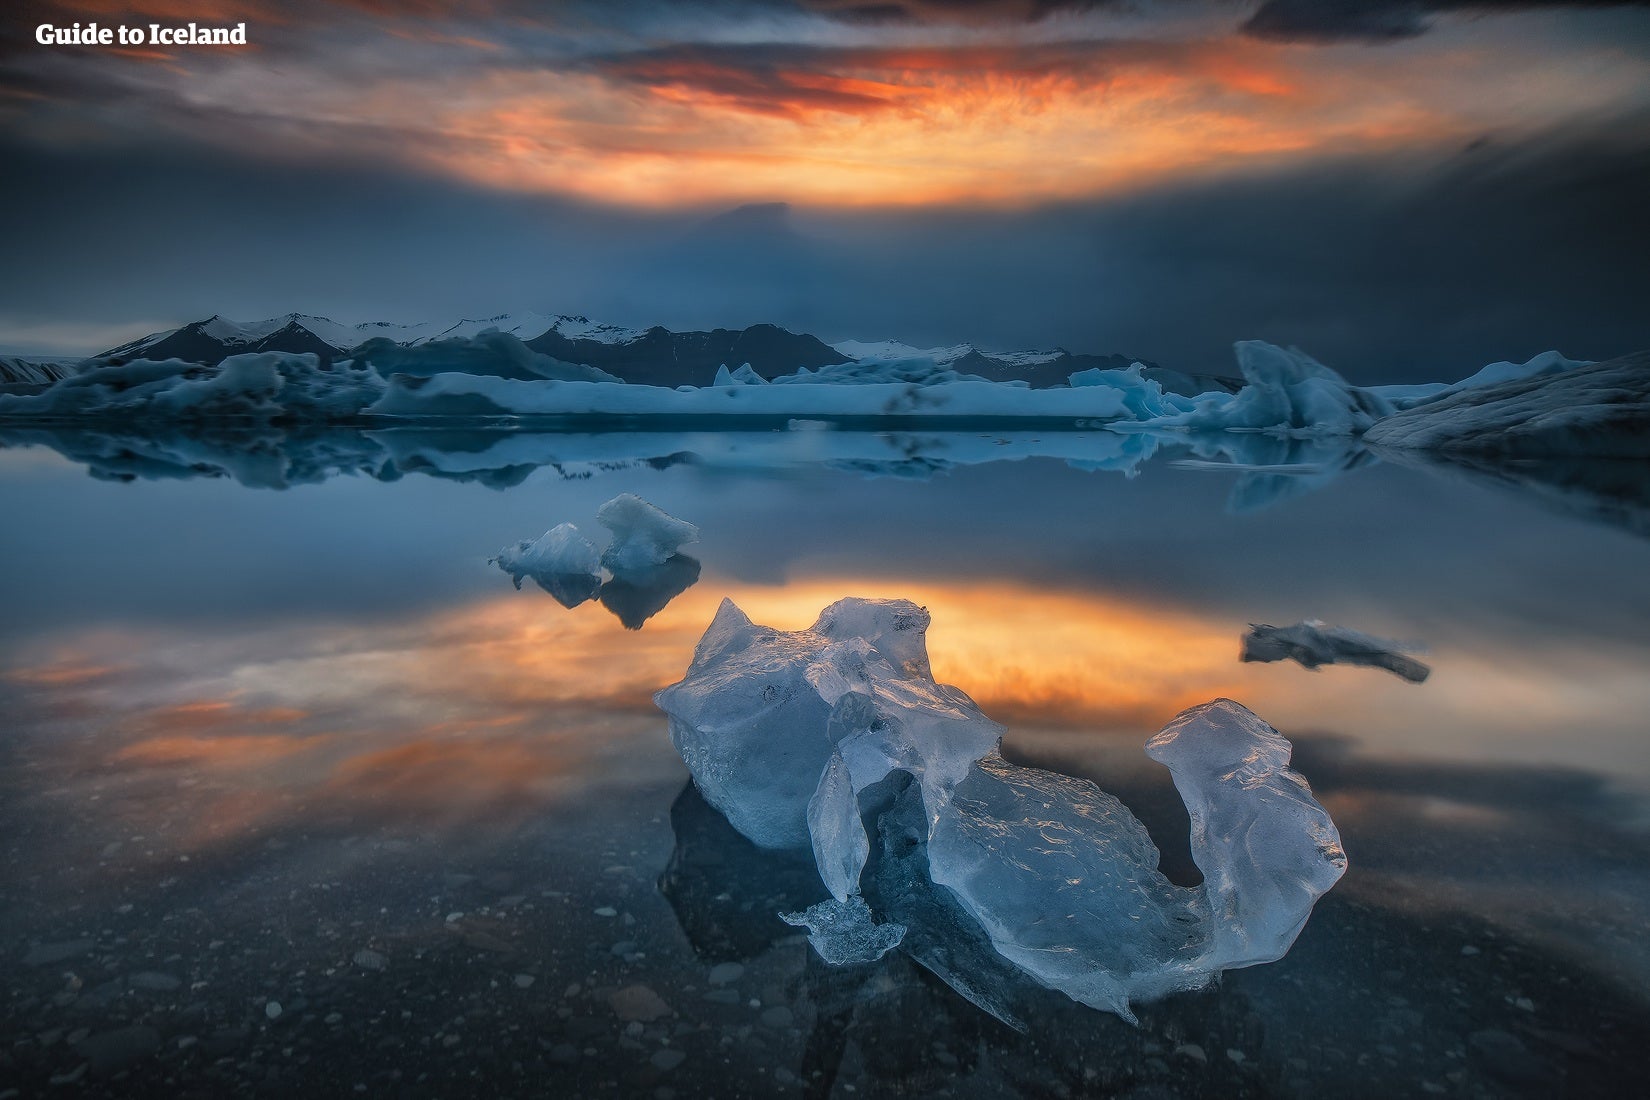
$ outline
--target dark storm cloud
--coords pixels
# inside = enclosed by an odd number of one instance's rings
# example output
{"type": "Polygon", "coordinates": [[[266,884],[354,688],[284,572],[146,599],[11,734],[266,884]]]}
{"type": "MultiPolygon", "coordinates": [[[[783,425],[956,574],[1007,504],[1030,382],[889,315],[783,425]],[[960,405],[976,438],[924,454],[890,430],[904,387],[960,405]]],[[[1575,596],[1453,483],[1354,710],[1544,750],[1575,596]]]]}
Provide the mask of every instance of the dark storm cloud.
{"type": "Polygon", "coordinates": [[[510,196],[408,176],[373,163],[263,162],[168,146],[69,153],[12,145],[0,189],[0,226],[11,260],[0,272],[0,323],[177,323],[216,312],[247,318],[295,310],[399,321],[534,308],[626,323],[687,328],[774,322],[830,339],[861,338],[1128,353],[1179,367],[1230,371],[1232,340],[1255,337],[1298,346],[1363,382],[1457,378],[1492,360],[1525,358],[1550,348],[1599,359],[1650,345],[1649,211],[1641,196],[1650,171],[1650,119],[1640,116],[1511,146],[1489,141],[1450,154],[1302,167],[1270,175],[1165,188],[1150,194],[1018,211],[764,211],[762,217],[713,218],[714,211],[632,212],[540,197],[510,196]]]}
{"type": "Polygon", "coordinates": [[[797,6],[846,21],[865,22],[902,22],[981,24],[997,22],[1034,22],[1058,12],[1078,12],[1101,8],[1130,7],[1126,0],[883,0],[795,0],[797,6]]]}
{"type": "Polygon", "coordinates": [[[1647,0],[1266,0],[1242,27],[1244,33],[1257,37],[1295,42],[1388,41],[1418,36],[1428,31],[1432,17],[1442,13],[1489,15],[1540,9],[1591,8],[1646,6],[1647,0]]]}

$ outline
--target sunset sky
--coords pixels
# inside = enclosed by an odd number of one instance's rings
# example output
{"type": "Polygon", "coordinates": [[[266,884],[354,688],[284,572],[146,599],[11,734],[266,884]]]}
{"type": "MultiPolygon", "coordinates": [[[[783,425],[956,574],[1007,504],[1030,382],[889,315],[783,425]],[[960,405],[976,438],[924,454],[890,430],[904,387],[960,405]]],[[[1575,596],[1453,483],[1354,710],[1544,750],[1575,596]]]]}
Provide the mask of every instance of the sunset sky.
{"type": "Polygon", "coordinates": [[[213,312],[245,317],[297,310],[397,320],[528,308],[690,328],[774,321],[823,336],[1118,351],[1186,366],[1217,367],[1230,340],[1254,335],[1301,345],[1355,373],[1396,375],[1526,356],[1559,343],[1571,355],[1606,355],[1650,343],[1642,309],[1650,160],[1650,13],[1643,5],[1471,0],[1162,0],[1158,2],[741,0],[643,3],[380,0],[333,4],[263,0],[69,0],[10,5],[0,57],[0,144],[7,156],[0,350],[85,350],[213,312]],[[36,45],[35,24],[247,23],[249,46],[132,49],[36,45]]]}

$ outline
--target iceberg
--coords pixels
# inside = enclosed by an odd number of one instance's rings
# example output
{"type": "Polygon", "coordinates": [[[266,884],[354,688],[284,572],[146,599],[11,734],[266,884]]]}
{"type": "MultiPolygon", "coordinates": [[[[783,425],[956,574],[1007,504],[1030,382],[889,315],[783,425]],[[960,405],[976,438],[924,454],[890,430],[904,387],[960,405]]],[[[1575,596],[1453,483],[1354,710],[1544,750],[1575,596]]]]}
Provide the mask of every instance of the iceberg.
{"type": "Polygon", "coordinates": [[[684,554],[675,554],[663,563],[643,569],[621,570],[601,586],[597,595],[601,605],[615,615],[627,629],[638,630],[651,618],[699,580],[701,565],[697,560],[684,554]]]}
{"type": "Polygon", "coordinates": [[[518,590],[529,577],[565,607],[572,608],[595,598],[629,629],[635,630],[699,580],[700,562],[676,551],[679,546],[698,539],[698,527],[673,517],[633,494],[622,494],[601,505],[596,518],[614,534],[609,546],[601,552],[570,523],[559,524],[534,540],[524,540],[499,552],[491,561],[510,576],[518,590]],[[603,583],[604,568],[613,575],[603,583]]]}
{"type": "Polygon", "coordinates": [[[1245,386],[1235,394],[1214,392],[1194,398],[1171,397],[1176,410],[1142,421],[1145,425],[1203,430],[1263,430],[1298,436],[1356,435],[1396,409],[1392,403],[1375,391],[1351,385],[1338,373],[1296,349],[1285,349],[1262,341],[1246,340],[1233,345],[1245,386]]]}
{"type": "Polygon", "coordinates": [[[524,540],[502,550],[492,561],[510,576],[518,590],[524,578],[531,578],[567,608],[572,608],[594,597],[601,585],[599,556],[595,546],[570,523],[561,523],[533,540],[524,540]]]}
{"type": "Polygon", "coordinates": [[[1549,368],[1487,385],[1466,388],[1383,419],[1366,432],[1364,441],[1374,447],[1522,458],[1585,456],[1624,458],[1650,458],[1650,351],[1592,364],[1578,364],[1560,359],[1549,368]]]}
{"type": "Polygon", "coordinates": [[[1413,683],[1425,682],[1431,668],[1403,652],[1418,647],[1327,624],[1314,618],[1284,628],[1254,623],[1242,640],[1241,661],[1246,662],[1273,662],[1290,658],[1309,670],[1328,664],[1349,664],[1383,668],[1413,683]]]}
{"type": "Polygon", "coordinates": [[[614,575],[647,570],[664,564],[675,555],[680,546],[698,541],[699,530],[695,525],[671,516],[634,494],[624,493],[605,502],[597,511],[596,520],[613,533],[612,541],[599,559],[614,575]]]}
{"type": "Polygon", "coordinates": [[[759,374],[747,363],[730,372],[724,364],[718,367],[712,385],[716,387],[742,385],[763,385],[768,384],[766,379],[759,374]]]}
{"type": "Polygon", "coordinates": [[[926,650],[927,611],[908,601],[845,599],[825,609],[812,627],[792,633],[758,625],[724,599],[682,680],[657,693],[673,739],[704,799],[753,843],[771,849],[810,848],[828,899],[785,920],[810,928],[810,941],[826,961],[862,963],[898,947],[981,1007],[1012,1023],[1005,972],[1132,1020],[1131,1003],[1204,986],[1224,969],[1275,960],[1289,949],[1316,901],[1343,874],[1346,862],[1334,824],[1290,764],[1290,743],[1241,705],[1223,699],[1184,711],[1147,745],[1147,753],[1168,767],[1192,819],[1192,856],[1206,878],[1199,887],[1177,887],[1158,871],[1159,853],[1145,829],[1121,803],[1091,782],[1007,762],[998,751],[1003,731],[960,689],[934,681],[926,650]]]}
{"type": "Polygon", "coordinates": [[[122,366],[98,367],[64,378],[38,394],[0,394],[0,419],[23,417],[50,420],[105,420],[165,422],[244,421],[264,422],[350,419],[385,393],[386,384],[373,368],[339,364],[327,370],[314,354],[263,352],[230,356],[212,368],[180,360],[138,360],[122,366]]]}

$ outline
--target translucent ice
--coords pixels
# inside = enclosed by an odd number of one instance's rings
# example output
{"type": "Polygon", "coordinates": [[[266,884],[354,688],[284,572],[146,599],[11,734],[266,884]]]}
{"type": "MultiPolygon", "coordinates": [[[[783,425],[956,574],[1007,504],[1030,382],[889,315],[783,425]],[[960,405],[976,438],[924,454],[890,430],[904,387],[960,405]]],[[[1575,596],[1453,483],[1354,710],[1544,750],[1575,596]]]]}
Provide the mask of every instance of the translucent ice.
{"type": "Polygon", "coordinates": [[[1349,384],[1342,376],[1296,349],[1285,349],[1262,341],[1246,340],[1233,345],[1245,385],[1237,394],[1211,393],[1195,398],[1174,400],[1178,411],[1143,421],[1147,424],[1211,430],[1236,429],[1266,430],[1296,435],[1355,435],[1395,410],[1391,402],[1374,391],[1349,384]]]}
{"type": "Polygon", "coordinates": [[[1145,829],[1121,803],[1088,781],[1007,763],[996,751],[1003,730],[958,689],[933,681],[925,646],[928,612],[907,601],[846,600],[831,605],[808,630],[785,632],[757,625],[725,600],[681,681],[655,697],[670,718],[671,735],[704,797],[747,837],[766,848],[810,847],[829,900],[785,919],[810,928],[810,941],[828,962],[868,961],[897,945],[976,1004],[1012,1023],[1011,973],[1132,1019],[1130,1002],[1200,987],[1224,969],[1278,959],[1298,935],[1318,897],[1338,879],[1346,864],[1334,825],[1300,776],[1288,768],[1290,744],[1236,702],[1220,700],[1183,712],[1149,743],[1147,753],[1168,766],[1192,820],[1192,853],[1206,880],[1195,888],[1176,887],[1157,870],[1160,856],[1145,829]]]}
{"type": "Polygon", "coordinates": [[[580,534],[572,523],[561,523],[533,540],[525,540],[502,550],[494,560],[500,569],[509,574],[518,589],[524,578],[532,578],[566,606],[572,607],[594,596],[600,584],[600,558],[594,545],[580,534]]]}
{"type": "Polygon", "coordinates": [[[639,497],[626,492],[606,502],[597,511],[597,521],[613,532],[613,539],[601,557],[601,563],[615,574],[642,570],[663,564],[673,556],[681,546],[698,540],[699,530],[695,525],[671,516],[639,497]]]}
{"type": "Polygon", "coordinates": [[[994,748],[1003,732],[959,690],[933,681],[923,640],[930,616],[910,601],[845,600],[826,608],[812,628],[788,633],[757,625],[726,599],[697,648],[685,679],[655,696],[670,718],[671,735],[706,799],[751,841],[768,848],[814,847],[827,885],[843,901],[853,890],[869,843],[851,799],[897,766],[921,777],[936,790],[963,777],[971,763],[994,748]]]}
{"type": "Polygon", "coordinates": [[[1405,679],[1417,683],[1425,681],[1431,672],[1428,666],[1402,652],[1415,646],[1325,624],[1319,620],[1307,620],[1287,627],[1277,627],[1265,624],[1252,624],[1242,641],[1241,660],[1245,662],[1269,662],[1292,659],[1308,669],[1315,669],[1322,665],[1340,663],[1384,668],[1405,679]]]}

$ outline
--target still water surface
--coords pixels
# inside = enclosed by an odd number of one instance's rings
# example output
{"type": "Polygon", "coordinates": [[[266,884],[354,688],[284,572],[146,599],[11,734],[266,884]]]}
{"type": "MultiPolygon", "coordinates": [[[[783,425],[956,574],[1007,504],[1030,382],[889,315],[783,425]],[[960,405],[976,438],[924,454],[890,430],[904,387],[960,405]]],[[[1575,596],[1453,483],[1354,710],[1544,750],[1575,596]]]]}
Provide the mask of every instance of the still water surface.
{"type": "MultiPolygon", "coordinates": [[[[114,1094],[845,1096],[1612,1095],[1641,1079],[1650,1043],[1650,675],[1650,539],[1506,486],[1361,460],[1340,476],[1235,486],[1236,474],[1157,459],[1126,475],[1004,444],[1006,460],[953,466],[919,479],[864,461],[726,461],[744,445],[701,435],[620,444],[579,462],[517,461],[502,478],[336,476],[278,492],[226,477],[91,479],[70,445],[0,449],[0,966],[0,1091],[114,1094]],[[1212,989],[1141,1007],[1138,1029],[1050,993],[1021,1034],[987,1016],[897,953],[865,968],[827,968],[776,914],[823,898],[810,856],[758,852],[695,795],[650,696],[679,677],[721,598],[731,597],[757,621],[792,630],[847,595],[911,598],[930,609],[933,669],[1010,727],[1005,756],[1093,779],[1128,803],[1158,838],[1170,877],[1192,882],[1184,809],[1141,745],[1181,708],[1223,695],[1242,701],[1296,742],[1296,763],[1340,827],[1351,865],[1283,962],[1231,973],[1212,989]],[[596,536],[595,508],[628,491],[702,527],[699,579],[634,631],[596,601],[569,610],[487,564],[499,548],[568,520],[596,536]],[[1377,669],[1238,663],[1245,624],[1314,618],[1427,645],[1432,678],[1416,686],[1377,669]]],[[[485,446],[543,451],[504,436],[485,446]]]]}

